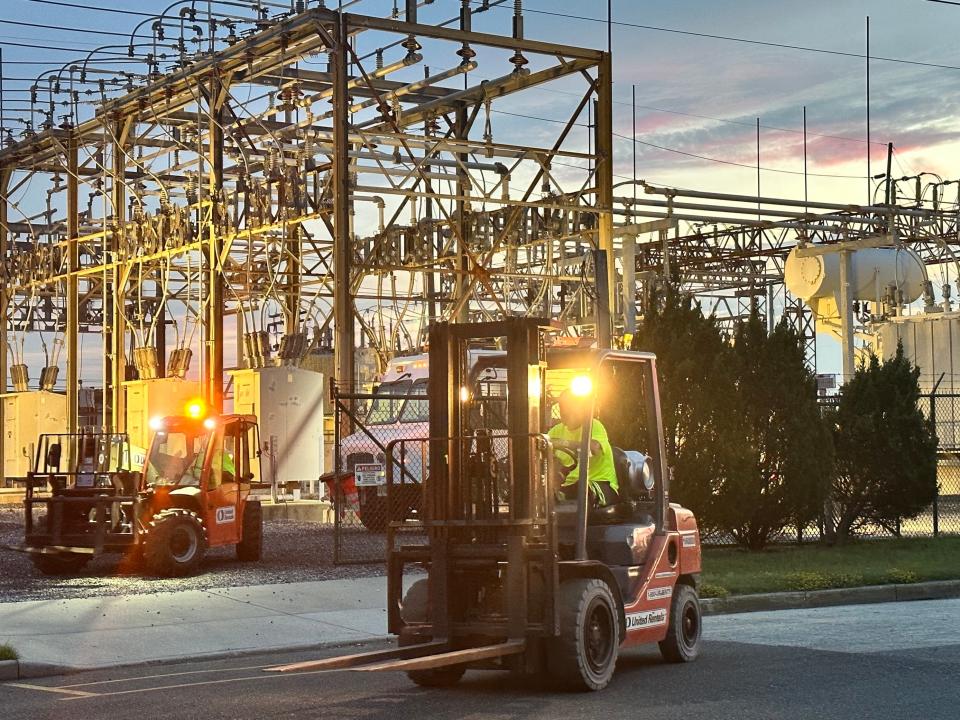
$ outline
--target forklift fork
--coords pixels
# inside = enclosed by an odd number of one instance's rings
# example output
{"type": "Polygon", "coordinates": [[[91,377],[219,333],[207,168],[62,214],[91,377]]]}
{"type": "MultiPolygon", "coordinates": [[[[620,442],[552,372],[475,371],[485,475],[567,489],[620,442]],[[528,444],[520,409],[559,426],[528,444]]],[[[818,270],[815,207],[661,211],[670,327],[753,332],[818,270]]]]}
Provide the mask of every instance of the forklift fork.
{"type": "Polygon", "coordinates": [[[344,669],[366,672],[395,671],[412,671],[434,669],[455,665],[499,658],[524,653],[527,644],[522,640],[510,640],[502,643],[455,650],[451,650],[448,642],[433,642],[387,650],[377,651],[267,668],[267,672],[289,672],[307,670],[335,670],[344,669]]]}

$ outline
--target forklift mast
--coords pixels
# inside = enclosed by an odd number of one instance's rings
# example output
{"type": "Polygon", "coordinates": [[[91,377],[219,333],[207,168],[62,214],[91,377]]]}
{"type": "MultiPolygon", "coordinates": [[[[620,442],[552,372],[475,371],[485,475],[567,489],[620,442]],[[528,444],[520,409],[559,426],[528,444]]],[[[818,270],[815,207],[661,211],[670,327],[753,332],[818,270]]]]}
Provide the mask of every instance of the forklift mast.
{"type": "Polygon", "coordinates": [[[534,490],[529,480],[533,474],[531,466],[531,444],[538,435],[547,429],[543,427],[542,396],[544,362],[544,330],[550,326],[547,320],[518,319],[508,321],[473,324],[436,323],[430,330],[430,367],[441,370],[431,372],[428,389],[430,401],[430,458],[431,478],[427,488],[429,505],[435,519],[466,520],[472,515],[470,489],[463,484],[471,478],[466,466],[470,459],[470,449],[476,449],[472,439],[490,429],[476,426],[470,412],[469,351],[472,343],[494,339],[501,341],[506,352],[507,428],[498,438],[490,437],[492,442],[504,441],[509,444],[510,477],[521,481],[510,488],[511,517],[529,519],[534,490]]]}

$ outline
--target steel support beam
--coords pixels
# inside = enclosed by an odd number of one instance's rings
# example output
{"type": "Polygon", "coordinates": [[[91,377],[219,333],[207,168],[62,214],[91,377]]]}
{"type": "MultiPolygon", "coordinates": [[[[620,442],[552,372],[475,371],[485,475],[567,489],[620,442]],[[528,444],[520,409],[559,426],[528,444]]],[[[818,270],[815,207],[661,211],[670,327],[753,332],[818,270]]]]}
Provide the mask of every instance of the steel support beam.
{"type": "MultiPolygon", "coordinates": [[[[455,218],[460,230],[456,233],[457,251],[457,265],[454,280],[454,300],[460,301],[468,286],[468,274],[470,270],[469,243],[470,227],[466,217],[470,210],[470,203],[468,197],[470,193],[470,182],[468,174],[462,165],[457,168],[458,199],[456,201],[456,211],[455,218]]],[[[466,106],[460,104],[455,111],[454,137],[459,140],[465,139],[469,134],[469,126],[466,106]]],[[[457,306],[459,310],[454,318],[450,318],[455,322],[465,323],[469,320],[469,302],[460,302],[457,306]]],[[[469,161],[469,156],[464,153],[458,155],[460,162],[465,163],[469,161]]]]}
{"type": "Polygon", "coordinates": [[[66,144],[67,195],[66,212],[68,246],[67,251],[66,316],[65,322],[66,366],[67,431],[74,434],[78,430],[80,374],[79,369],[79,276],[75,273],[79,267],[79,249],[76,240],[79,234],[79,215],[78,142],[73,134],[66,144]]]}
{"type": "MultiPolygon", "coordinates": [[[[610,53],[603,53],[598,65],[596,113],[596,175],[598,219],[598,248],[606,253],[606,307],[609,313],[615,306],[614,250],[613,245],[614,234],[613,223],[613,163],[614,159],[613,136],[612,66],[610,53]]],[[[607,328],[598,328],[598,337],[609,337],[611,330],[607,328]]]]}
{"type": "Polygon", "coordinates": [[[224,240],[220,230],[220,211],[222,203],[224,160],[223,151],[224,140],[222,118],[225,86],[218,70],[214,69],[211,74],[209,85],[208,131],[209,137],[207,180],[208,219],[205,252],[205,276],[206,292],[203,329],[203,365],[204,375],[202,391],[209,407],[216,413],[223,413],[224,365],[223,341],[224,335],[224,297],[223,254],[224,240]]]}
{"type": "Polygon", "coordinates": [[[105,330],[109,322],[109,331],[105,332],[104,377],[104,421],[105,429],[115,432],[123,432],[126,428],[125,390],[123,384],[126,378],[126,286],[127,274],[122,264],[116,262],[126,244],[126,188],[124,180],[127,162],[126,147],[133,118],[122,118],[116,121],[112,145],[112,176],[111,199],[113,211],[113,228],[106,242],[113,268],[107,271],[108,281],[104,283],[103,306],[105,330]]]}
{"type": "MultiPolygon", "coordinates": [[[[7,293],[10,286],[10,279],[6,273],[6,265],[2,264],[0,268],[0,395],[7,393],[8,371],[8,328],[9,322],[7,293]]],[[[8,206],[8,190],[12,171],[8,168],[4,167],[0,169],[0,260],[6,259],[7,253],[8,238],[7,234],[8,206]]],[[[0,479],[5,478],[5,449],[4,402],[0,399],[0,479]]]]}
{"type": "Polygon", "coordinates": [[[839,250],[840,266],[840,290],[838,302],[841,325],[842,361],[842,382],[846,383],[853,377],[855,370],[853,318],[851,283],[852,266],[851,268],[852,250],[839,250]]]}
{"type": "Polygon", "coordinates": [[[342,16],[338,15],[334,31],[334,46],[330,52],[334,78],[332,99],[334,134],[333,166],[332,171],[334,251],[334,304],[336,381],[341,385],[352,389],[354,382],[355,333],[354,306],[352,287],[352,241],[350,223],[352,206],[349,171],[350,163],[348,142],[350,127],[348,88],[348,61],[349,41],[346,25],[342,16]]]}

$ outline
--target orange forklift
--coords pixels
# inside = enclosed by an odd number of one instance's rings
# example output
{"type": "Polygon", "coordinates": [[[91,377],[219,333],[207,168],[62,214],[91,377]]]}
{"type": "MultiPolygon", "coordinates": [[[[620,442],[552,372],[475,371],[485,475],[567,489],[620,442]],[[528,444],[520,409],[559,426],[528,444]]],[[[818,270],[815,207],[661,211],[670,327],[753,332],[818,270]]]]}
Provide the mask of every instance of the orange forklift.
{"type": "Polygon", "coordinates": [[[262,547],[262,513],[259,501],[249,497],[253,475],[251,464],[259,455],[257,422],[255,416],[209,414],[202,400],[188,402],[184,415],[153,419],[150,427],[155,433],[141,471],[134,471],[128,438],[122,434],[45,434],[40,437],[33,471],[29,473],[25,501],[25,542],[13,549],[30,553],[37,570],[51,576],[79,572],[93,557],[106,553],[123,553],[153,576],[170,577],[196,573],[207,548],[235,544],[239,560],[259,561],[262,547]]]}
{"type": "Polygon", "coordinates": [[[655,357],[648,353],[588,348],[550,349],[548,321],[521,318],[488,323],[432,325],[430,332],[430,367],[444,370],[429,374],[430,436],[419,440],[397,440],[387,447],[387,497],[399,482],[405,463],[429,461],[430,472],[424,483],[423,527],[427,544],[402,544],[409,521],[392,521],[388,528],[388,630],[399,638],[397,648],[270,668],[280,672],[346,668],[361,671],[406,671],[413,682],[426,686],[454,685],[468,669],[497,669],[526,674],[547,674],[566,687],[599,691],[611,681],[620,649],[655,642],[668,662],[690,662],[699,655],[701,636],[700,582],[701,550],[697,525],[692,512],[670,502],[655,357]],[[604,425],[611,445],[619,494],[603,506],[590,490],[587,475],[592,423],[582,422],[579,446],[554,447],[545,433],[556,418],[550,401],[568,390],[581,399],[590,415],[604,425]],[[468,355],[472,346],[493,341],[507,352],[506,432],[485,427],[485,398],[470,393],[468,355]],[[568,466],[578,479],[572,494],[559,491],[557,464],[568,466]]]}

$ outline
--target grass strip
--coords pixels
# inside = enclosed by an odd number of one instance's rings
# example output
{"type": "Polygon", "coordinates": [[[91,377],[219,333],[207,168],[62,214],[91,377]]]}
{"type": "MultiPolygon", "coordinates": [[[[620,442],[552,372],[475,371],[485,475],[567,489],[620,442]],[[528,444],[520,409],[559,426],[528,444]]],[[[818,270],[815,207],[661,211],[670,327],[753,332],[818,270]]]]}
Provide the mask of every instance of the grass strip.
{"type": "Polygon", "coordinates": [[[901,539],[856,541],[846,545],[830,547],[818,545],[792,546],[776,546],[756,553],[736,548],[704,548],[702,597],[712,597],[784,591],[803,591],[889,584],[903,584],[934,580],[960,579],[960,537],[931,539],[901,539]]]}

